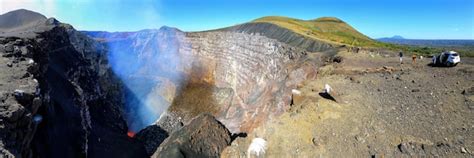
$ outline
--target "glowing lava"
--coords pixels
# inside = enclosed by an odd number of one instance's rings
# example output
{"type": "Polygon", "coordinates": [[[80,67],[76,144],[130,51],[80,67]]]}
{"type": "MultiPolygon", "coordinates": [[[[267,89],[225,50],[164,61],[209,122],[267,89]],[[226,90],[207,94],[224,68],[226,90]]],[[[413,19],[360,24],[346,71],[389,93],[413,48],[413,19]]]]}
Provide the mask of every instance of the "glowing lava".
{"type": "Polygon", "coordinates": [[[127,134],[128,137],[133,138],[135,135],[135,133],[131,131],[128,131],[127,134]]]}

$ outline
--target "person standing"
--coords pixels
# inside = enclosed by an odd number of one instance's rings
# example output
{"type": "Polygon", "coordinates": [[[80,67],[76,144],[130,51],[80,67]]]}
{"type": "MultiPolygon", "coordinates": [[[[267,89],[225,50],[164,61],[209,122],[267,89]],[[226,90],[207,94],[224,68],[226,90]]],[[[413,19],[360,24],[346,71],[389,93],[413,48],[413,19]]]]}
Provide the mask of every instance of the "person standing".
{"type": "Polygon", "coordinates": [[[400,60],[400,64],[403,64],[403,54],[400,50],[399,54],[400,60]]]}
{"type": "Polygon", "coordinates": [[[416,60],[417,56],[418,55],[414,54],[412,56],[412,63],[415,64],[416,64],[416,60]]]}

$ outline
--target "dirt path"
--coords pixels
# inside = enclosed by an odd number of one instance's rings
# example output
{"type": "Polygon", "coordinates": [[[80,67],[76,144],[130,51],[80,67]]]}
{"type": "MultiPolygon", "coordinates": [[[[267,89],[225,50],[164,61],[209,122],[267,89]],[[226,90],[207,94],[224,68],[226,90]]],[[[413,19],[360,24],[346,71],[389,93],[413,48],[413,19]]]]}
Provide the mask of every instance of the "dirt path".
{"type": "Polygon", "coordinates": [[[264,157],[366,157],[373,156],[377,157],[424,156],[459,157],[474,157],[474,95],[468,89],[474,86],[474,58],[462,58],[464,63],[452,68],[444,68],[427,66],[431,59],[425,59],[414,65],[406,58],[405,64],[399,65],[397,57],[389,57],[366,54],[338,53],[345,58],[342,63],[335,63],[322,67],[317,80],[306,81],[297,89],[302,92],[301,96],[296,97],[295,103],[288,112],[256,129],[245,138],[239,138],[223,153],[223,157],[245,157],[247,148],[252,139],[256,137],[262,137],[268,141],[268,148],[264,157]],[[327,82],[335,90],[337,102],[323,98],[319,94],[327,82]],[[467,93],[463,94],[466,89],[467,93]]]}

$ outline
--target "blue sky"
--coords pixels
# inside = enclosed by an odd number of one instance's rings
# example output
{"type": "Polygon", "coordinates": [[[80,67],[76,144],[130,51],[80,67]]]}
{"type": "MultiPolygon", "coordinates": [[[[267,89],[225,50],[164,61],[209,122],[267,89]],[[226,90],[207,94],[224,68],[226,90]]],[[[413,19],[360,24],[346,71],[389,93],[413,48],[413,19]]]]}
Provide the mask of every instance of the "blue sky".
{"type": "Polygon", "coordinates": [[[211,0],[101,0],[0,0],[0,13],[20,8],[24,8],[37,11],[49,17],[55,17],[62,22],[69,23],[79,30],[132,31],[150,28],[158,28],[164,25],[175,27],[185,31],[199,31],[224,27],[246,22],[260,17],[273,15],[286,16],[303,19],[313,19],[324,16],[330,16],[337,17],[345,21],[361,32],[373,38],[386,37],[396,35],[400,35],[406,38],[427,39],[474,39],[474,0],[468,0],[336,0],[306,0],[302,1],[292,0],[245,0],[235,1],[211,0]]]}

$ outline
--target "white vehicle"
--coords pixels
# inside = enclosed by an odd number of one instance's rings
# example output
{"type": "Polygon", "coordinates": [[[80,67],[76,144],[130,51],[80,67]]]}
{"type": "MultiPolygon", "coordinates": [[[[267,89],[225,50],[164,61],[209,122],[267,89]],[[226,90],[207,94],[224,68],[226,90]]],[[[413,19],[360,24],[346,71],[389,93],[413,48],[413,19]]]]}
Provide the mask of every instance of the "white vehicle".
{"type": "Polygon", "coordinates": [[[448,52],[443,52],[439,55],[437,55],[433,56],[432,60],[432,64],[436,66],[446,66],[450,67],[455,66],[460,62],[460,56],[457,52],[451,51],[446,51],[448,52]]]}

